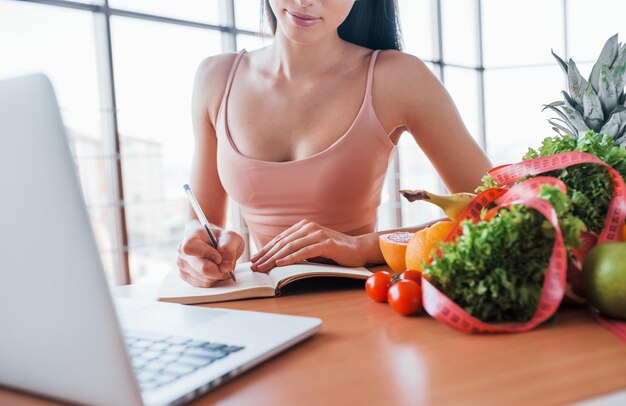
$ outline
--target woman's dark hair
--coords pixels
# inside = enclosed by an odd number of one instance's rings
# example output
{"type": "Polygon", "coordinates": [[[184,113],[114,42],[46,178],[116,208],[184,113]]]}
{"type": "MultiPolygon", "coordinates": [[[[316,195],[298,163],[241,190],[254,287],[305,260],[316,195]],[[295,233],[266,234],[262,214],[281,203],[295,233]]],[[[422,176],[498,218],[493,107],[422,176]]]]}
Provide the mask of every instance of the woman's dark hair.
{"type": "MultiPolygon", "coordinates": [[[[338,28],[338,35],[345,41],[374,50],[379,49],[383,50],[390,49],[401,50],[401,32],[399,22],[397,0],[356,0],[349,14],[345,20],[338,28]]],[[[271,32],[275,33],[277,24],[276,17],[270,7],[269,0],[261,0],[262,14],[270,24],[271,32]]]]}

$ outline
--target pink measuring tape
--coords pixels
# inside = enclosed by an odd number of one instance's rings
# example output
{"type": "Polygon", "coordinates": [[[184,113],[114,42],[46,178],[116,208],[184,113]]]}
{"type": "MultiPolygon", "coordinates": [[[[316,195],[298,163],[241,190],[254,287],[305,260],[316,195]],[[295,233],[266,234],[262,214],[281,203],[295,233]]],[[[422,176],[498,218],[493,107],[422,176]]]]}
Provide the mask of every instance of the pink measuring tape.
{"type": "Polygon", "coordinates": [[[552,184],[565,191],[565,186],[559,179],[547,177],[531,179],[514,186],[509,190],[500,188],[490,189],[480,193],[470,204],[455,222],[449,234],[444,241],[448,242],[454,240],[457,236],[462,234],[461,221],[469,219],[475,222],[479,220],[482,208],[487,208],[493,201],[498,205],[494,210],[498,210],[514,204],[524,205],[533,208],[543,215],[552,225],[557,230],[552,253],[545,276],[536,312],[528,322],[523,323],[489,324],[481,321],[472,316],[446,296],[424,278],[422,279],[423,303],[425,310],[434,318],[457,330],[468,333],[520,332],[529,330],[548,319],[558,308],[565,292],[567,259],[565,246],[555,210],[548,201],[534,197],[542,184],[552,184]]]}
{"type": "MultiPolygon", "coordinates": [[[[566,186],[558,179],[551,177],[535,177],[510,187],[517,181],[529,175],[534,175],[579,164],[588,163],[600,164],[606,167],[613,181],[614,195],[609,207],[604,227],[598,239],[599,243],[619,240],[619,231],[626,217],[626,187],[619,173],[598,158],[590,154],[579,152],[569,152],[493,168],[489,173],[501,187],[486,190],[478,194],[455,222],[449,234],[444,241],[448,242],[463,234],[460,222],[468,219],[477,222],[483,208],[487,208],[493,203],[498,205],[487,213],[487,219],[494,216],[498,210],[516,204],[528,206],[538,211],[550,222],[556,231],[556,235],[552,252],[545,274],[538,305],[535,313],[529,321],[521,323],[507,323],[489,324],[476,319],[455,303],[424,278],[422,280],[424,310],[434,318],[457,330],[467,333],[495,333],[518,332],[530,330],[546,320],[554,314],[561,303],[565,292],[567,271],[567,253],[555,210],[547,200],[536,198],[541,185],[548,184],[559,187],[562,191],[566,191],[566,186]]],[[[615,333],[624,331],[626,324],[602,319],[601,324],[615,333]]]]}
{"type": "Polygon", "coordinates": [[[613,183],[613,187],[614,195],[610,204],[605,222],[605,226],[601,232],[598,239],[598,243],[620,240],[620,229],[623,225],[626,218],[626,186],[620,174],[613,168],[595,156],[584,152],[567,152],[546,157],[538,158],[510,165],[499,166],[489,171],[489,173],[499,185],[506,187],[529,175],[535,175],[558,169],[562,169],[570,166],[587,163],[603,165],[608,171],[613,183]]]}

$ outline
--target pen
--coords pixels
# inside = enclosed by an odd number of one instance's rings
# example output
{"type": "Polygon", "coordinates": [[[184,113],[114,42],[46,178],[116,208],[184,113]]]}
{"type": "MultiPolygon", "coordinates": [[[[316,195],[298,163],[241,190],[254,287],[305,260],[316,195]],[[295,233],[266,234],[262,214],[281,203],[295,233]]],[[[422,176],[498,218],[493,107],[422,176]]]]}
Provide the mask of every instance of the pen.
{"type": "MultiPolygon", "coordinates": [[[[217,249],[217,241],[213,233],[211,232],[208,220],[206,218],[198,202],[189,185],[185,184],[183,187],[186,193],[196,215],[208,234],[210,242],[213,247],[217,249]]],[[[229,273],[230,278],[235,282],[237,281],[232,270],[229,273]]]]}

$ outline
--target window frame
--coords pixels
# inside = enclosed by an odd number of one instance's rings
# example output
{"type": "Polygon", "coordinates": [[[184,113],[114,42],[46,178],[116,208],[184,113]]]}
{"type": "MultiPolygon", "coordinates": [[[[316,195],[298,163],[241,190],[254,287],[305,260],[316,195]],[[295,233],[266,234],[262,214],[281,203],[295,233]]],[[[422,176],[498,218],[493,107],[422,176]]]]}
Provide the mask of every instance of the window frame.
{"type": "MultiPolygon", "coordinates": [[[[111,231],[117,235],[119,259],[114,277],[113,284],[128,284],[132,282],[130,277],[128,235],[126,220],[120,140],[116,107],[115,80],[113,68],[113,57],[111,35],[111,17],[116,16],[198,28],[222,32],[222,52],[233,52],[237,50],[237,35],[241,34],[262,37],[263,33],[237,28],[234,0],[221,0],[221,16],[219,20],[226,23],[217,25],[147,13],[131,11],[118,8],[110,8],[108,0],[104,0],[99,4],[82,3],[74,1],[56,0],[12,0],[85,11],[93,14],[95,21],[99,89],[102,96],[101,105],[111,106],[111,113],[106,115],[104,133],[114,159],[107,160],[108,170],[112,173],[115,217],[115,229],[111,231]]],[[[485,119],[485,97],[484,74],[486,69],[483,60],[483,23],[482,18],[483,0],[472,0],[476,11],[476,30],[478,61],[477,66],[466,66],[447,63],[444,53],[442,19],[442,0],[423,0],[430,2],[434,12],[434,19],[432,25],[435,57],[431,59],[423,58],[424,62],[431,63],[435,68],[435,74],[445,86],[445,67],[454,67],[476,71],[478,83],[478,100],[479,132],[476,137],[481,147],[487,151],[487,141],[485,119]]],[[[387,177],[387,193],[391,203],[387,208],[390,227],[395,228],[403,226],[400,197],[398,192],[400,187],[400,155],[396,149],[387,177]]],[[[241,260],[249,260],[251,240],[245,223],[236,204],[229,204],[229,211],[237,232],[241,233],[248,243],[241,260]]],[[[564,48],[566,61],[569,55],[568,42],[569,27],[568,22],[567,0],[562,0],[563,8],[564,48]]],[[[487,69],[508,69],[496,67],[487,69]]],[[[439,182],[441,191],[444,185],[439,182]]]]}

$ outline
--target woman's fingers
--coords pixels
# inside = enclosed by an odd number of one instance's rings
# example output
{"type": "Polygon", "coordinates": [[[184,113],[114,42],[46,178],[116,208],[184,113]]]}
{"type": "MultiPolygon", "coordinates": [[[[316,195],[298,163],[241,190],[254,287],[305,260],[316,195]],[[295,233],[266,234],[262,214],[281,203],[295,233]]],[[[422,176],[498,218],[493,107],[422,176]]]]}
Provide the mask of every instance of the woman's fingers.
{"type": "Polygon", "coordinates": [[[325,240],[327,241],[318,242],[311,245],[308,245],[275,261],[278,266],[283,266],[298,263],[302,261],[316,257],[326,257],[331,240],[325,240]]]}
{"type": "Polygon", "coordinates": [[[185,255],[189,256],[206,258],[218,264],[222,261],[222,257],[219,251],[211,246],[206,242],[198,238],[190,238],[183,243],[180,252],[185,255]]]}
{"type": "Polygon", "coordinates": [[[218,245],[218,250],[221,256],[221,261],[219,264],[219,271],[226,274],[234,269],[237,260],[242,253],[245,247],[245,243],[241,237],[237,233],[231,232],[224,232],[219,236],[218,245]]]}
{"type": "Polygon", "coordinates": [[[328,247],[332,244],[332,240],[328,238],[322,230],[318,230],[312,233],[300,232],[293,235],[293,238],[289,237],[282,241],[289,241],[276,249],[274,253],[265,260],[266,261],[258,264],[258,272],[267,272],[276,266],[287,265],[295,262],[285,262],[280,260],[288,256],[292,259],[296,257],[302,260],[319,256],[326,256],[330,254],[328,247]],[[310,247],[314,247],[313,252],[310,247]],[[297,253],[297,256],[292,256],[297,253]]]}
{"type": "Polygon", "coordinates": [[[196,272],[186,260],[179,256],[177,259],[176,263],[179,269],[180,275],[182,279],[194,286],[207,287],[215,283],[216,281],[196,272]]]}
{"type": "Polygon", "coordinates": [[[195,224],[186,229],[184,239],[177,247],[178,253],[177,264],[181,273],[181,278],[194,286],[201,286],[206,287],[214,285],[218,281],[229,278],[228,272],[232,271],[237,260],[243,252],[245,245],[242,237],[236,233],[228,230],[218,229],[212,229],[218,240],[218,247],[214,248],[211,244],[208,234],[203,226],[195,224]]]}
{"type": "Polygon", "coordinates": [[[279,242],[284,238],[292,234],[308,223],[308,220],[302,220],[285,230],[274,238],[257,252],[256,254],[251,257],[251,261],[254,263],[258,262],[263,256],[279,242]]]}
{"type": "MultiPolygon", "coordinates": [[[[282,249],[288,245],[292,244],[296,240],[304,237],[311,234],[313,226],[309,222],[309,225],[303,226],[292,233],[282,238],[276,243],[271,247],[267,251],[264,255],[258,258],[252,265],[251,269],[254,271],[258,270],[258,267],[262,264],[267,263],[270,258],[274,257],[277,252],[282,249]]],[[[263,273],[267,270],[262,270],[263,273]]]]}
{"type": "Polygon", "coordinates": [[[185,271],[196,279],[204,281],[218,281],[224,279],[229,276],[220,272],[217,264],[209,260],[198,257],[181,254],[178,258],[177,263],[180,269],[185,271]]]}
{"type": "Polygon", "coordinates": [[[206,281],[198,279],[186,272],[182,270],[179,270],[179,274],[181,278],[182,279],[186,282],[193,286],[207,288],[211,287],[216,283],[219,281],[212,280],[206,281]]]}

